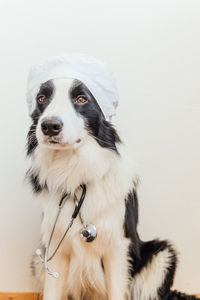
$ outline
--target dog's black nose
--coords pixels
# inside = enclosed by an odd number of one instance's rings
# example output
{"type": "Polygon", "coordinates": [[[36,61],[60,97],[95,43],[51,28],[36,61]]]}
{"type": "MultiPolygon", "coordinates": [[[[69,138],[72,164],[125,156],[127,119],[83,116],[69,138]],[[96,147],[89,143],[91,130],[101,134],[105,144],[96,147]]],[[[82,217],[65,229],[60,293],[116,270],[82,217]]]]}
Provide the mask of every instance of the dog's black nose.
{"type": "Polygon", "coordinates": [[[54,118],[52,119],[44,119],[42,123],[41,124],[41,129],[44,135],[47,135],[51,137],[51,136],[55,136],[59,134],[61,132],[63,125],[62,121],[59,119],[54,118]]]}

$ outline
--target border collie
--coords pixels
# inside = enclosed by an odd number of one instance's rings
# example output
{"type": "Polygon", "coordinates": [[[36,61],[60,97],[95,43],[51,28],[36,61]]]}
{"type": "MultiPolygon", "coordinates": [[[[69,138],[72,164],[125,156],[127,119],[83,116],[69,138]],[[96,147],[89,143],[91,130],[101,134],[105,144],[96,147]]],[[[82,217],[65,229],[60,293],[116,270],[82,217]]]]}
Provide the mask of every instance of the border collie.
{"type": "Polygon", "coordinates": [[[57,78],[41,84],[39,92],[35,100],[36,104],[32,117],[32,123],[27,138],[27,154],[31,159],[31,166],[27,175],[35,193],[41,200],[43,207],[43,216],[41,228],[41,243],[40,247],[44,250],[48,242],[61,198],[64,193],[68,193],[69,196],[62,209],[56,226],[49,253],[53,252],[64,232],[74,210],[74,195],[79,199],[82,191],[81,185],[86,185],[87,189],[86,196],[78,216],[55,256],[49,263],[49,268],[58,271],[59,275],[57,279],[45,273],[43,264],[36,255],[32,262],[32,271],[41,282],[44,300],[59,300],[64,299],[83,300],[116,300],[131,299],[137,300],[194,299],[196,298],[170,291],[173,281],[177,262],[176,253],[171,244],[167,241],[154,240],[146,242],[141,241],[137,233],[138,215],[138,204],[136,188],[136,178],[131,164],[123,150],[121,142],[117,132],[110,122],[106,120],[94,96],[82,82],[72,79],[57,78]],[[79,236],[86,225],[92,223],[97,229],[97,236],[90,244],[79,236]]]}

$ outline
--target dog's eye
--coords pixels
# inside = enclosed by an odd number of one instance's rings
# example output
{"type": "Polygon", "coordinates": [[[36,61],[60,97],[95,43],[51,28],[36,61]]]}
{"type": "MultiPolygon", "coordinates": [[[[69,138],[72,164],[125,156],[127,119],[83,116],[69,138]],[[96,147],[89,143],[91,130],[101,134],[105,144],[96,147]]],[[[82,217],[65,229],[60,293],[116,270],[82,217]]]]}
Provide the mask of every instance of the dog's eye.
{"type": "Polygon", "coordinates": [[[43,95],[39,95],[38,98],[38,102],[41,104],[45,104],[47,100],[47,98],[43,95]]]}
{"type": "Polygon", "coordinates": [[[73,102],[80,104],[86,103],[88,100],[83,96],[79,96],[73,100],[75,101],[73,102]]]}

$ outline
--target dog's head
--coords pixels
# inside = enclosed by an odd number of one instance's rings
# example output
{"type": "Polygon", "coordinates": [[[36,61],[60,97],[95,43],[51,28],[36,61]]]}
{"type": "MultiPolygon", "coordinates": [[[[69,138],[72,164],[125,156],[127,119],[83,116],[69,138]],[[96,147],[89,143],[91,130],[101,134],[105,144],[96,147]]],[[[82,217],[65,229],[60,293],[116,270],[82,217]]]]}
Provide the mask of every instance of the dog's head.
{"type": "Polygon", "coordinates": [[[50,148],[59,150],[77,148],[81,146],[89,135],[95,139],[99,146],[110,149],[117,152],[116,142],[121,142],[116,131],[111,124],[111,123],[106,120],[98,104],[98,99],[95,99],[90,91],[81,81],[68,78],[58,78],[42,83],[34,101],[35,101],[35,108],[31,116],[33,121],[28,134],[28,139],[27,148],[28,154],[32,153],[38,144],[50,148]]]}

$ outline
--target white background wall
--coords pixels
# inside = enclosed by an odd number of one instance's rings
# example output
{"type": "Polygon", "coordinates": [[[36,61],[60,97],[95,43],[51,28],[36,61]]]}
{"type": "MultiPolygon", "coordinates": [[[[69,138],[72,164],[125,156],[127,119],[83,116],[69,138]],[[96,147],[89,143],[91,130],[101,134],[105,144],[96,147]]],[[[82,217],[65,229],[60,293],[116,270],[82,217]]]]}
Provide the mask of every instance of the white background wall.
{"type": "Polygon", "coordinates": [[[155,237],[168,238],[173,241],[179,252],[180,263],[175,282],[175,287],[188,292],[200,292],[200,192],[199,183],[200,161],[200,35],[200,0],[169,0],[165,1],[147,0],[118,1],[114,0],[54,1],[1,0],[0,5],[0,99],[1,103],[0,124],[1,155],[0,162],[0,291],[34,291],[35,287],[30,276],[29,263],[32,254],[37,247],[39,238],[40,207],[22,181],[27,167],[25,160],[25,138],[29,122],[25,100],[26,79],[30,65],[43,58],[73,50],[84,51],[105,60],[116,75],[121,96],[121,101],[115,122],[132,154],[132,158],[138,163],[141,182],[139,193],[140,199],[140,233],[143,239],[150,239],[155,237]]]}

